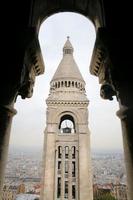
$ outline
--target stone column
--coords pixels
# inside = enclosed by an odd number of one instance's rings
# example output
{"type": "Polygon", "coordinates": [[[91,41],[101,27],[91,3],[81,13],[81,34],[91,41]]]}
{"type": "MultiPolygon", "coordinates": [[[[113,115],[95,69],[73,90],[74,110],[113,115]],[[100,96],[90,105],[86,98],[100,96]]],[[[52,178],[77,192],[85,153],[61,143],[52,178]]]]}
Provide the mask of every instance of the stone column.
{"type": "Polygon", "coordinates": [[[69,159],[68,163],[69,161],[68,175],[68,200],[72,200],[72,151],[73,150],[69,149],[69,159]]]}
{"type": "MultiPolygon", "coordinates": [[[[56,148],[55,155],[55,185],[54,196],[55,200],[57,199],[57,186],[58,172],[58,151],[56,148]]],[[[45,189],[45,188],[44,187],[44,189],[45,189]]]]}
{"type": "MultiPolygon", "coordinates": [[[[78,169],[79,169],[78,154],[79,154],[79,151],[76,149],[76,200],[78,200],[79,199],[79,181],[78,181],[79,180],[79,172],[78,172],[78,169]]],[[[77,148],[77,147],[76,147],[77,148]]]]}
{"type": "MultiPolygon", "coordinates": [[[[53,132],[47,132],[47,139],[45,149],[46,149],[45,160],[43,161],[46,161],[44,165],[45,165],[44,178],[44,194],[43,199],[46,200],[52,200],[54,199],[55,179],[55,133],[53,132]]],[[[47,131],[49,128],[50,127],[47,127],[47,131]]]]}
{"type": "Polygon", "coordinates": [[[123,141],[124,151],[125,163],[127,175],[127,179],[128,193],[128,200],[133,200],[133,107],[127,107],[120,104],[120,109],[117,113],[117,116],[121,119],[122,129],[123,141]]]}
{"type": "Polygon", "coordinates": [[[98,28],[97,35],[91,63],[90,68],[90,72],[94,75],[99,77],[99,83],[102,84],[100,92],[101,98],[106,99],[113,100],[113,96],[116,96],[120,105],[120,109],[117,113],[117,115],[121,119],[123,139],[124,151],[125,162],[127,174],[128,196],[128,200],[133,200],[133,87],[132,68],[130,62],[131,57],[129,53],[130,51],[127,53],[123,50],[122,45],[124,46],[122,41],[120,37],[118,40],[117,36],[112,37],[111,33],[107,28],[98,28]]]}
{"type": "Polygon", "coordinates": [[[64,200],[64,194],[65,186],[64,188],[65,184],[65,150],[63,145],[62,147],[62,151],[61,164],[61,200],[64,200]]]}
{"type": "Polygon", "coordinates": [[[12,122],[12,118],[17,112],[13,107],[13,105],[9,106],[7,106],[1,105],[0,108],[0,194],[2,193],[2,189],[4,180],[4,174],[6,166],[7,158],[8,154],[8,150],[10,135],[11,126],[12,122]]]}
{"type": "Polygon", "coordinates": [[[120,108],[118,112],[117,110],[117,115],[121,120],[122,130],[123,140],[124,154],[125,164],[127,176],[128,198],[128,200],[133,200],[133,82],[129,80],[129,82],[125,82],[118,85],[120,87],[117,87],[117,94],[120,108]]]}

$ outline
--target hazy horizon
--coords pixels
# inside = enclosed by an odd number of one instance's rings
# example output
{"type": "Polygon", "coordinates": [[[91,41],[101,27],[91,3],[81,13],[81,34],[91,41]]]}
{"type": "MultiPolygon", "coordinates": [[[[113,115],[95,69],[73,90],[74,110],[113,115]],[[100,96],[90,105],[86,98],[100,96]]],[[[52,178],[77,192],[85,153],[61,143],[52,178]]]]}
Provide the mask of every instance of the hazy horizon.
{"type": "MultiPolygon", "coordinates": [[[[34,147],[29,146],[31,147],[25,146],[20,146],[22,147],[16,146],[14,146],[10,145],[10,149],[9,147],[10,152],[18,152],[16,151],[21,152],[31,152],[35,153],[38,152],[42,152],[43,154],[43,148],[39,147],[36,147],[32,146],[34,147]]],[[[101,149],[93,148],[92,150],[91,148],[91,153],[123,153],[123,149],[113,149],[115,148],[109,149],[101,149]]]]}

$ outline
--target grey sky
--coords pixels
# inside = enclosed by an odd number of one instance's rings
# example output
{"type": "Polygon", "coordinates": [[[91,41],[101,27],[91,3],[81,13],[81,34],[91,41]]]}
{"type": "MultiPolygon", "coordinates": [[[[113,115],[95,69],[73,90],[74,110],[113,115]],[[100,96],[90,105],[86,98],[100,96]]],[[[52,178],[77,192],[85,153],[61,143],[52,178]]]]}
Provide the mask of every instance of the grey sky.
{"type": "Polygon", "coordinates": [[[70,40],[74,48],[74,57],[77,64],[83,76],[86,83],[86,88],[88,99],[90,100],[89,111],[89,126],[91,133],[91,147],[94,149],[122,149],[122,142],[120,122],[115,113],[119,109],[118,104],[115,98],[111,101],[101,99],[99,94],[100,86],[97,77],[90,75],[89,70],[89,66],[93,48],[95,40],[95,31],[93,26],[91,22],[86,18],[81,15],[72,13],[60,13],[62,14],[57,14],[50,17],[42,24],[39,35],[39,38],[41,45],[42,52],[44,57],[45,69],[45,73],[42,75],[36,78],[36,84],[35,84],[33,97],[30,99],[22,100],[19,96],[15,105],[18,112],[14,118],[12,127],[10,144],[13,146],[27,146],[42,147],[44,137],[43,132],[45,128],[45,114],[46,108],[45,99],[47,98],[49,90],[49,83],[58,65],[62,58],[62,50],[63,46],[66,41],[66,37],[70,35],[70,40]]]}

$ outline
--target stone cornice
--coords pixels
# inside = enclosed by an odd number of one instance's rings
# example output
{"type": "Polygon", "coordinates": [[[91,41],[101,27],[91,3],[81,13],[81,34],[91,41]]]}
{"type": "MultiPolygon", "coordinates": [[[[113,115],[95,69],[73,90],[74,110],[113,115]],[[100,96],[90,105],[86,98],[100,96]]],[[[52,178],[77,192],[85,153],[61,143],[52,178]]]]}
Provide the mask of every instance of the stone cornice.
{"type": "Polygon", "coordinates": [[[97,32],[97,35],[94,48],[93,51],[90,67],[90,73],[93,75],[98,76],[99,74],[100,69],[103,67],[104,63],[105,60],[107,56],[107,52],[105,44],[104,45],[105,41],[103,40],[105,40],[104,36],[103,32],[104,34],[104,28],[99,28],[97,32]]]}
{"type": "Polygon", "coordinates": [[[44,73],[44,64],[41,52],[40,45],[38,40],[38,36],[35,34],[32,41],[30,43],[28,47],[27,48],[25,55],[25,64],[31,68],[31,67],[34,68],[35,74],[37,76],[44,73]]]}
{"type": "Polygon", "coordinates": [[[86,106],[84,107],[88,106],[89,102],[90,101],[58,101],[48,100],[46,101],[47,105],[56,105],[60,106],[58,105],[67,106],[86,106]]]}

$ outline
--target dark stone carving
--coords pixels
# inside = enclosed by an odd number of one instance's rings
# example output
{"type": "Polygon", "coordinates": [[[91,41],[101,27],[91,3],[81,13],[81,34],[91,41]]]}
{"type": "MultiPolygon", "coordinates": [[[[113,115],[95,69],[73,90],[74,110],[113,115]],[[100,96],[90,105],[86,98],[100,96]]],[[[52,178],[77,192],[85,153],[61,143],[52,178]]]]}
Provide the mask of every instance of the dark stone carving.
{"type": "Polygon", "coordinates": [[[21,86],[19,90],[18,95],[21,95],[22,99],[28,98],[32,97],[34,84],[35,82],[35,73],[32,67],[31,69],[30,69],[24,65],[21,78],[21,86]]]}
{"type": "Polygon", "coordinates": [[[114,100],[113,99],[112,95],[113,96],[117,94],[116,93],[112,86],[108,83],[104,83],[101,87],[100,92],[100,96],[104,99],[114,100]]]}
{"type": "Polygon", "coordinates": [[[37,37],[35,33],[35,35],[34,37],[31,41],[29,45],[26,50],[24,58],[24,62],[23,69],[21,75],[20,88],[18,92],[18,96],[19,94],[22,98],[23,99],[32,97],[34,84],[35,84],[35,77],[39,75],[44,73],[44,65],[41,53],[39,42],[37,37]]]}
{"type": "Polygon", "coordinates": [[[98,32],[97,33],[97,38],[95,44],[95,46],[93,51],[92,62],[91,60],[90,70],[91,74],[92,74],[99,77],[99,83],[102,84],[100,92],[100,96],[104,99],[106,99],[113,100],[113,96],[117,94],[116,93],[113,80],[112,79],[112,72],[113,68],[112,65],[108,48],[108,39],[109,41],[108,34],[105,28],[99,28],[98,32]]]}

